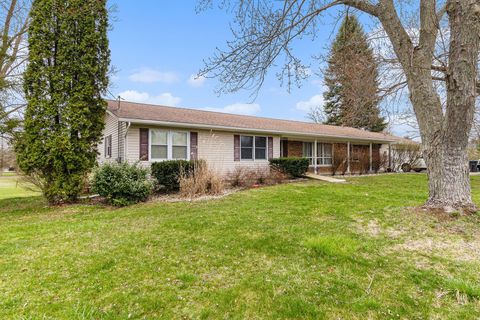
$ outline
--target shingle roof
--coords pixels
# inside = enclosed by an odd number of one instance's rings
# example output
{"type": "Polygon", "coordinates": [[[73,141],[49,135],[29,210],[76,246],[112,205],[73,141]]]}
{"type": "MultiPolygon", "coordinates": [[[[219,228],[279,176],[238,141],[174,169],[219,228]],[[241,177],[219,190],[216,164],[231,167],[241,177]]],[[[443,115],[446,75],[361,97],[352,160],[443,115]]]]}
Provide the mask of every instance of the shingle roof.
{"type": "Polygon", "coordinates": [[[131,120],[141,120],[142,122],[153,121],[179,124],[181,123],[192,126],[197,125],[200,127],[205,126],[221,128],[258,130],[264,132],[282,134],[310,135],[364,140],[385,141],[395,142],[402,138],[386,134],[371,132],[354,128],[319,124],[306,122],[250,116],[232,114],[175,107],[171,107],[130,102],[113,100],[107,100],[108,104],[108,110],[119,118],[131,120]]]}

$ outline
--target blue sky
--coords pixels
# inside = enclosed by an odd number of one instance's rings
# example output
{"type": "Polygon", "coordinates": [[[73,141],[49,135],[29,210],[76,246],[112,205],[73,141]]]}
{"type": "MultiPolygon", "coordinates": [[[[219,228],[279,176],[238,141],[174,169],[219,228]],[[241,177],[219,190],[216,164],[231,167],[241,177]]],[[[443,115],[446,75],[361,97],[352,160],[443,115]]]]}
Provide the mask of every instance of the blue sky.
{"type": "Polygon", "coordinates": [[[118,70],[112,78],[113,84],[111,90],[112,95],[120,95],[127,100],[168,105],[287,119],[304,120],[308,109],[316,104],[321,104],[323,90],[322,79],[317,75],[318,63],[308,58],[313,55],[326,54],[326,49],[332,40],[335,20],[332,16],[339,12],[330,11],[315,42],[308,38],[296,43],[295,50],[307,63],[311,63],[312,76],[304,82],[301,88],[293,88],[289,94],[286,88],[281,86],[275,75],[275,70],[272,70],[257,98],[253,102],[249,91],[218,96],[214,89],[218,84],[215,79],[193,79],[203,64],[203,60],[213,55],[216,47],[225,48],[226,41],[231,38],[229,24],[231,17],[224,11],[216,9],[208,10],[197,14],[195,8],[198,0],[144,0],[140,1],[122,0],[111,0],[109,4],[115,4],[117,8],[112,21],[113,28],[109,34],[113,66],[118,70]]]}

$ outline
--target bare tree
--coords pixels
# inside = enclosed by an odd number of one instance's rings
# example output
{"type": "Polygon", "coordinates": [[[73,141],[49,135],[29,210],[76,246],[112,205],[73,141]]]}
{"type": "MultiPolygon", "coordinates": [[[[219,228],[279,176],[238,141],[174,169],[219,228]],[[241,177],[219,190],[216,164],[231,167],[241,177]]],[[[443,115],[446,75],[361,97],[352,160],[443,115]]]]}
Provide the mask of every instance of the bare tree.
{"type": "Polygon", "coordinates": [[[28,17],[30,6],[30,0],[0,0],[0,132],[4,133],[12,130],[20,119],[19,114],[24,106],[22,80],[22,76],[27,57],[26,42],[26,35],[28,23],[28,17]]]}
{"type": "MultiPolygon", "coordinates": [[[[332,0],[328,1],[310,0],[288,0],[280,2],[272,1],[241,0],[232,4],[235,14],[234,40],[227,43],[228,50],[220,51],[207,62],[201,74],[219,78],[223,91],[230,92],[242,89],[257,89],[263,84],[267,70],[281,58],[285,58],[279,77],[286,80],[288,85],[302,79],[305,74],[305,68],[301,60],[294,55],[292,47],[293,40],[309,35],[314,35],[322,20],[323,13],[330,8],[341,5],[352,7],[369,15],[378,21],[386,34],[404,75],[406,85],[419,127],[422,143],[422,151],[428,167],[429,198],[424,207],[469,212],[478,209],[472,201],[467,161],[467,150],[468,138],[472,125],[476,97],[480,90],[477,84],[480,24],[480,4],[478,0],[420,0],[418,9],[410,2],[399,11],[402,2],[396,3],[392,0],[332,0]],[[416,17],[418,11],[418,37],[414,38],[405,26],[409,20],[416,17]],[[450,36],[446,40],[442,35],[442,22],[447,24],[450,36]],[[445,88],[443,95],[438,83],[445,88]]],[[[212,2],[205,0],[204,5],[212,2]]]]}
{"type": "Polygon", "coordinates": [[[306,118],[314,122],[315,123],[323,123],[326,121],[326,117],[323,106],[321,105],[316,105],[318,106],[311,107],[306,116],[306,118]]]}

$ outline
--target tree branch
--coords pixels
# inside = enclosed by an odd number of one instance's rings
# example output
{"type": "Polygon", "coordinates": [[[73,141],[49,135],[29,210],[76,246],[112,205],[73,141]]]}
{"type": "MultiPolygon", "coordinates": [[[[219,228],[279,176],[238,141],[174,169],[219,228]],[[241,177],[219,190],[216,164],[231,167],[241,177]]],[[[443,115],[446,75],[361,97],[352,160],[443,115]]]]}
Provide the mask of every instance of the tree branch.
{"type": "Polygon", "coordinates": [[[419,43],[422,46],[418,49],[421,50],[425,53],[422,58],[426,60],[427,58],[430,62],[433,54],[436,40],[437,36],[438,27],[437,18],[435,10],[435,1],[427,0],[420,0],[420,32],[419,43]]]}
{"type": "Polygon", "coordinates": [[[431,70],[437,71],[441,72],[446,73],[447,70],[446,67],[443,66],[433,65],[431,66],[431,70]]]}
{"type": "Polygon", "coordinates": [[[440,22],[445,14],[446,14],[446,2],[437,12],[436,14],[437,22],[440,22]]]}
{"type": "Polygon", "coordinates": [[[396,10],[393,0],[380,0],[378,12],[379,13],[378,17],[393,46],[395,53],[403,67],[405,72],[407,72],[412,64],[413,43],[401,22],[396,10]]]}
{"type": "Polygon", "coordinates": [[[376,17],[378,16],[378,6],[373,4],[369,1],[361,0],[346,0],[342,1],[344,5],[350,6],[369,14],[376,17]]]}

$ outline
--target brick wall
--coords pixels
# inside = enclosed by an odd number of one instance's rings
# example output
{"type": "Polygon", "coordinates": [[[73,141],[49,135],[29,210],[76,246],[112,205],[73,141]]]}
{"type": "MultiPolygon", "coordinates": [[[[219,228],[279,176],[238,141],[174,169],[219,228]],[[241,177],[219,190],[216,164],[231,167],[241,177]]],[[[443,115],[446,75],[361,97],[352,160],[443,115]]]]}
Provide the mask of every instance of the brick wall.
{"type": "Polygon", "coordinates": [[[299,141],[288,141],[288,156],[291,157],[302,157],[303,155],[303,142],[299,141]]]}

